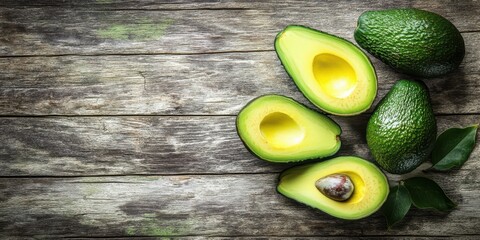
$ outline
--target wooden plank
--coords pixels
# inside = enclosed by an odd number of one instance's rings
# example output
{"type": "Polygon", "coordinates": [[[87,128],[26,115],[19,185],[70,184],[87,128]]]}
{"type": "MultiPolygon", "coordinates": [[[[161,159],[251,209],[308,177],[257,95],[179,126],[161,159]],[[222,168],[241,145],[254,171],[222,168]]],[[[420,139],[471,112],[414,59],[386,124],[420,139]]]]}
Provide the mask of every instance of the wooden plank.
{"type": "MultiPolygon", "coordinates": [[[[173,117],[138,117],[83,117],[17,118],[0,118],[0,176],[83,176],[137,174],[213,174],[236,173],[276,173],[290,165],[268,163],[258,159],[248,152],[238,137],[235,128],[235,117],[173,117]]],[[[336,117],[332,118],[342,126],[342,147],[338,155],[356,155],[371,159],[364,137],[365,127],[369,116],[363,115],[349,118],[336,117]]],[[[439,132],[451,127],[463,127],[472,125],[480,121],[479,115],[463,115],[459,116],[437,116],[439,132]]],[[[475,171],[480,168],[480,148],[476,147],[464,169],[475,171]]]]}
{"type": "MultiPolygon", "coordinates": [[[[261,1],[239,0],[216,1],[206,0],[170,0],[166,1],[146,0],[87,0],[83,1],[67,0],[52,0],[46,1],[24,0],[3,0],[0,4],[1,7],[57,7],[86,8],[90,9],[93,8],[115,10],[123,10],[128,9],[137,10],[141,9],[148,10],[163,10],[214,9],[270,9],[273,7],[280,9],[307,9],[327,5],[336,7],[335,4],[342,5],[346,5],[347,0],[335,1],[329,0],[319,1],[297,0],[287,0],[279,2],[272,0],[261,1]]],[[[464,11],[471,10],[470,7],[475,5],[475,1],[470,1],[454,3],[444,0],[432,0],[430,4],[423,1],[415,0],[417,1],[409,1],[405,3],[380,3],[376,1],[371,1],[370,7],[417,7],[415,8],[435,7],[446,12],[453,8],[458,11],[460,10],[464,11]]],[[[357,5],[364,6],[362,3],[351,2],[350,5],[357,5]]]]}
{"type": "Polygon", "coordinates": [[[82,56],[51,57],[0,59],[0,67],[5,70],[0,73],[0,106],[2,114],[129,114],[234,114],[250,99],[265,92],[292,92],[295,88],[286,78],[276,79],[275,73],[283,74],[280,64],[273,52],[263,53],[221,54],[205,55],[119,56],[86,57],[82,56]],[[271,71],[273,67],[277,68],[275,72],[271,71]]]}
{"type": "Polygon", "coordinates": [[[45,5],[31,1],[23,1],[27,6],[43,5],[43,7],[21,7],[22,3],[17,1],[5,2],[0,10],[0,29],[2,29],[0,56],[27,55],[92,54],[109,54],[194,53],[238,51],[271,50],[274,37],[281,29],[290,24],[302,24],[341,36],[351,40],[358,16],[364,11],[372,9],[383,9],[393,7],[416,7],[437,12],[450,19],[462,32],[480,31],[480,5],[473,0],[456,2],[450,1],[417,1],[402,3],[398,2],[354,1],[344,1],[288,2],[279,5],[274,1],[253,4],[247,1],[239,2],[216,3],[205,1],[201,3],[179,4],[164,3],[155,4],[151,2],[125,1],[117,3],[107,1],[80,3],[57,1],[47,1],[45,5]]]}
{"type": "MultiPolygon", "coordinates": [[[[476,1],[410,1],[406,3],[363,1],[282,1],[251,2],[247,1],[94,1],[16,1],[0,1],[0,100],[0,212],[0,238],[85,238],[96,237],[115,238],[179,236],[192,239],[205,238],[253,237],[278,238],[289,237],[312,238],[344,238],[361,236],[366,239],[403,237],[480,238],[478,176],[480,152],[478,146],[464,168],[450,173],[425,173],[440,184],[460,206],[450,214],[414,210],[394,231],[386,231],[383,217],[378,214],[357,222],[338,220],[282,197],[274,191],[279,171],[292,165],[271,164],[257,159],[244,148],[235,132],[235,115],[251,98],[267,93],[278,93],[291,96],[309,105],[285,73],[273,51],[273,37],[287,24],[304,24],[351,39],[356,19],[364,10],[400,6],[413,6],[437,12],[452,20],[463,33],[467,44],[467,56],[459,71],[441,78],[428,80],[441,131],[452,126],[467,126],[479,122],[479,61],[480,7],[476,1]],[[16,115],[71,115],[76,117],[15,117],[16,115]]],[[[356,155],[371,158],[363,136],[368,114],[349,118],[333,117],[344,129],[342,148],[338,155],[356,155]]],[[[374,59],[380,80],[378,101],[397,79],[408,77],[395,73],[374,59]]],[[[399,176],[389,175],[389,179],[398,180],[399,176]]]]}
{"type": "MultiPolygon", "coordinates": [[[[276,240],[295,239],[299,238],[307,240],[323,239],[332,240],[343,240],[348,237],[342,236],[321,236],[307,237],[303,236],[299,237],[289,236],[262,236],[257,235],[253,236],[228,236],[232,238],[239,240],[263,239],[276,240]]],[[[425,240],[429,240],[433,239],[437,240],[456,239],[473,239],[466,236],[462,237],[458,236],[451,237],[443,236],[439,237],[439,236],[432,237],[426,236],[421,237],[417,236],[407,236],[403,235],[401,236],[353,236],[349,238],[361,239],[359,240],[380,239],[406,239],[425,240]]],[[[183,236],[181,237],[169,237],[169,239],[176,239],[178,238],[186,240],[212,239],[213,240],[223,240],[229,237],[222,236],[223,237],[209,236],[183,236]]],[[[118,236],[113,239],[135,239],[150,240],[158,239],[158,237],[126,237],[127,236],[119,237],[118,236]]],[[[65,237],[64,239],[72,239],[79,240],[92,239],[87,237],[65,237]]],[[[95,239],[112,239],[109,237],[99,237],[95,239]]],[[[471,236],[475,238],[475,235],[471,236]]]]}
{"type": "Polygon", "coordinates": [[[458,204],[457,208],[447,215],[433,211],[413,209],[402,223],[387,232],[384,218],[378,213],[365,219],[354,221],[338,220],[323,213],[297,203],[280,195],[275,190],[278,174],[201,175],[130,177],[57,178],[13,178],[3,179],[0,183],[0,214],[2,218],[0,222],[1,236],[28,236],[42,238],[72,237],[145,236],[221,236],[225,237],[240,236],[287,236],[296,237],[331,236],[356,237],[385,236],[449,236],[479,238],[480,231],[477,226],[480,221],[480,200],[478,174],[478,169],[456,171],[448,174],[440,173],[426,175],[439,183],[450,197],[458,204]]]}
{"type": "MultiPolygon", "coordinates": [[[[274,51],[257,52],[189,55],[77,56],[7,58],[0,58],[0,114],[5,115],[112,115],[135,114],[154,114],[235,115],[249,101],[257,96],[269,93],[276,93],[289,96],[308,104],[285,71],[274,51]]],[[[430,88],[435,112],[440,114],[459,113],[480,113],[480,74],[480,32],[463,34],[466,40],[467,54],[459,70],[441,78],[425,80],[430,88]]],[[[383,97],[397,79],[412,77],[396,73],[379,61],[372,58],[373,63],[377,70],[379,91],[376,103],[383,97]]]]}

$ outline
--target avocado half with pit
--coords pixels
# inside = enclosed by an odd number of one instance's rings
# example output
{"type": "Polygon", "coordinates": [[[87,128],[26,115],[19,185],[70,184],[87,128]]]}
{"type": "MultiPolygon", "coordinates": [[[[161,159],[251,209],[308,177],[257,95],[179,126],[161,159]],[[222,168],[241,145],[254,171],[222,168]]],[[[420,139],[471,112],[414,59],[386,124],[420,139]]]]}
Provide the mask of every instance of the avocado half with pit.
{"type": "Polygon", "coordinates": [[[301,92],[315,105],[324,111],[333,114],[346,116],[359,114],[369,109],[375,98],[377,91],[377,80],[375,70],[369,59],[358,47],[346,40],[333,35],[302,26],[291,25],[287,27],[278,34],[275,40],[275,48],[278,56],[287,72],[291,77],[301,92]]]}
{"type": "MultiPolygon", "coordinates": [[[[351,156],[342,156],[336,158],[316,163],[298,166],[285,170],[281,175],[277,188],[278,192],[285,196],[312,207],[338,218],[353,220],[366,217],[377,211],[385,201],[389,192],[389,187],[387,179],[381,170],[372,163],[359,157],[351,156]],[[335,185],[330,189],[337,190],[335,178],[339,175],[348,178],[352,185],[353,191],[349,197],[341,200],[335,199],[319,190],[318,182],[332,177],[331,182],[335,185]]],[[[339,183],[344,185],[345,181],[339,183]]]]}
{"type": "Polygon", "coordinates": [[[244,107],[239,113],[236,120],[237,131],[239,136],[247,148],[255,155],[264,160],[274,162],[291,162],[324,157],[335,154],[339,150],[341,143],[340,138],[341,130],[339,126],[332,120],[326,116],[303,105],[290,98],[279,95],[264,95],[253,100],[244,107]]]}

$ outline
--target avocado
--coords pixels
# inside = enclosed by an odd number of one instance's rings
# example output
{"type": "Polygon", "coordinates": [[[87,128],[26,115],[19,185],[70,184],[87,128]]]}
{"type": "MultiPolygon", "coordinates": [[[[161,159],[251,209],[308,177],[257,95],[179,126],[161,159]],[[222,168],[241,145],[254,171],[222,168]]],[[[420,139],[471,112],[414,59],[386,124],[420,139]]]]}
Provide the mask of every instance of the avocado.
{"type": "Polygon", "coordinates": [[[328,214],[338,218],[353,220],[366,217],[377,211],[381,207],[388,195],[389,191],[389,187],[387,179],[380,169],[370,162],[361,158],[353,156],[342,156],[321,162],[311,164],[296,166],[285,171],[281,174],[277,188],[278,192],[287,197],[322,211],[328,214]],[[316,182],[321,179],[327,176],[337,174],[346,175],[353,182],[354,188],[352,195],[346,200],[336,200],[327,196],[316,187],[316,182]]]}
{"type": "Polygon", "coordinates": [[[237,132],[240,138],[248,149],[255,155],[264,160],[274,162],[285,162],[300,161],[309,159],[326,157],[334,154],[339,150],[341,143],[340,139],[341,129],[335,122],[326,116],[320,113],[310,109],[290,98],[279,95],[272,94],[259,97],[253,100],[244,107],[239,113],[236,120],[237,132]]]}
{"type": "Polygon", "coordinates": [[[367,125],[366,138],[369,147],[374,158],[382,168],[391,173],[398,174],[408,173],[416,168],[427,159],[432,149],[436,136],[437,130],[435,117],[431,106],[430,99],[427,88],[423,82],[410,80],[398,80],[384,98],[379,103],[370,118],[367,125]]]}
{"type": "Polygon", "coordinates": [[[463,59],[465,52],[465,46],[463,38],[457,28],[448,20],[438,14],[418,9],[410,8],[405,9],[393,9],[373,11],[366,11],[359,17],[354,35],[356,42],[363,48],[371,54],[398,71],[420,77],[433,77],[442,75],[453,71],[459,66],[463,59]]]}
{"type": "Polygon", "coordinates": [[[369,109],[376,95],[377,89],[377,80],[375,70],[367,56],[357,47],[347,40],[316,30],[302,26],[291,25],[287,27],[276,36],[275,43],[275,49],[280,60],[286,70],[304,96],[319,108],[328,113],[346,116],[359,114],[369,109]]]}

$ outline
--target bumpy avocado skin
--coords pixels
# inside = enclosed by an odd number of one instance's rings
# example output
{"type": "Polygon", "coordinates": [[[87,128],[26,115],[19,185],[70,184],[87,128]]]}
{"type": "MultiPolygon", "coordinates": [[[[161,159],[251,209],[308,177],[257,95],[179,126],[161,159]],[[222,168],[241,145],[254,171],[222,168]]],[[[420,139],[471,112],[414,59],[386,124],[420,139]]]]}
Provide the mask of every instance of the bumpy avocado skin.
{"type": "Polygon", "coordinates": [[[374,158],[382,168],[391,173],[398,174],[408,173],[416,168],[428,158],[436,138],[437,130],[435,117],[431,105],[427,87],[421,81],[403,80],[399,80],[377,106],[368,123],[366,136],[368,145],[374,158]]]}
{"type": "Polygon", "coordinates": [[[425,77],[433,77],[445,74],[457,69],[463,59],[465,52],[465,46],[463,38],[457,28],[448,20],[438,14],[422,10],[411,8],[406,9],[393,9],[364,12],[358,19],[357,27],[354,33],[354,38],[359,45],[371,54],[400,72],[406,73],[414,76],[425,77]]]}

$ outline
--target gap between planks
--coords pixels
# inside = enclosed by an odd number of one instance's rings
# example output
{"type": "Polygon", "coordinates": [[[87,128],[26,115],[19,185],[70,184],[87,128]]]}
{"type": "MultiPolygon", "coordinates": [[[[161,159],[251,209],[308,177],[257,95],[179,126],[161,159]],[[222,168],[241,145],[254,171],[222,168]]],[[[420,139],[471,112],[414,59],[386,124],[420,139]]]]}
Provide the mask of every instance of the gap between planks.
{"type": "Polygon", "coordinates": [[[97,178],[120,177],[160,177],[183,176],[231,176],[254,175],[267,175],[278,174],[282,171],[271,171],[267,172],[235,172],[229,173],[211,172],[195,173],[187,172],[183,173],[161,174],[108,174],[86,175],[18,175],[0,176],[0,179],[64,179],[87,178],[97,178]]]}
{"type": "MultiPolygon", "coordinates": [[[[230,172],[226,173],[218,172],[202,172],[198,173],[188,172],[165,173],[157,174],[152,173],[148,174],[104,174],[82,175],[16,175],[0,176],[0,179],[69,179],[92,178],[106,178],[129,177],[165,177],[188,176],[236,176],[255,175],[259,176],[264,175],[266,176],[271,175],[277,175],[284,171],[280,170],[279,171],[257,172],[230,172]]],[[[108,181],[102,181],[100,182],[87,182],[90,183],[107,183],[111,182],[118,183],[132,183],[130,182],[108,181]]],[[[419,171],[418,174],[431,173],[441,173],[441,171],[419,171]]],[[[469,172],[473,169],[465,169],[461,168],[454,171],[461,172],[465,171],[469,172]]],[[[296,165],[289,165],[289,163],[285,163],[285,169],[291,168],[296,165]]],[[[319,162],[317,161],[311,161],[309,163],[319,162]]],[[[264,161],[262,160],[259,159],[259,161],[264,161]]],[[[323,159],[322,161],[327,159],[323,159]]]]}
{"type": "Polygon", "coordinates": [[[63,54],[55,54],[47,55],[43,54],[33,55],[0,55],[0,59],[11,58],[35,58],[42,57],[46,58],[53,57],[51,58],[60,57],[92,57],[115,56],[161,56],[166,55],[166,56],[170,55],[175,56],[175,55],[182,56],[208,55],[222,54],[243,53],[253,53],[270,52],[274,52],[274,49],[258,49],[256,50],[241,50],[221,51],[199,52],[149,52],[141,53],[143,52],[135,53],[106,53],[84,54],[79,53],[63,54]]]}
{"type": "MultiPolygon", "coordinates": [[[[0,113],[0,118],[76,118],[74,117],[81,118],[97,118],[108,117],[140,117],[236,117],[238,114],[181,114],[183,115],[177,114],[120,114],[116,115],[112,114],[85,115],[61,114],[56,114],[48,115],[50,114],[38,115],[1,115],[0,113]]],[[[436,117],[445,116],[469,116],[480,115],[480,113],[472,112],[474,113],[436,113],[435,115],[436,117]]],[[[373,113],[369,112],[365,112],[355,116],[369,116],[373,113]]],[[[326,114],[320,111],[320,113],[330,117],[342,117],[337,115],[326,114]]],[[[312,109],[316,111],[318,110],[312,109]]]]}
{"type": "Polygon", "coordinates": [[[119,235],[121,236],[78,236],[60,237],[63,239],[131,239],[132,237],[136,238],[155,239],[159,237],[168,237],[169,239],[182,238],[191,238],[204,237],[209,239],[213,239],[236,238],[266,238],[268,239],[273,238],[278,239],[282,238],[289,239],[293,238],[316,239],[337,239],[354,238],[385,239],[395,239],[400,237],[405,238],[444,238],[467,237],[476,237],[480,236],[480,235],[476,234],[457,234],[455,235],[396,235],[392,236],[372,235],[360,235],[356,236],[348,235],[323,236],[319,235],[253,235],[173,235],[161,235],[149,236],[145,235],[125,236],[119,235]]]}
{"type": "MultiPolygon", "coordinates": [[[[1,115],[0,113],[0,118],[67,118],[80,117],[84,118],[107,117],[236,117],[236,114],[214,114],[210,115],[206,114],[187,114],[183,115],[171,114],[129,114],[107,115],[109,114],[89,115],[77,115],[65,114],[67,115],[58,114],[48,115],[50,114],[40,115],[1,115]]],[[[462,113],[462,115],[476,115],[474,114],[462,113]]],[[[450,115],[455,115],[454,113],[450,115]]]]}
{"type": "MultiPolygon", "coordinates": [[[[0,5],[0,8],[3,8],[16,10],[20,10],[28,8],[46,8],[59,10],[67,8],[68,9],[75,9],[83,11],[94,12],[123,12],[121,11],[130,12],[140,11],[145,12],[163,12],[167,11],[171,12],[184,11],[237,11],[260,10],[265,10],[265,8],[238,7],[217,7],[219,8],[211,7],[201,7],[193,8],[195,7],[183,8],[176,8],[178,9],[170,8],[156,8],[152,9],[144,8],[106,8],[92,9],[92,7],[97,7],[101,5],[87,6],[73,6],[51,5],[0,5]]],[[[165,4],[171,4],[169,3],[162,3],[165,4]]],[[[179,5],[183,3],[178,3],[179,5]]]]}

